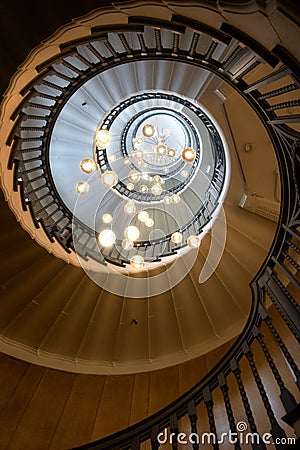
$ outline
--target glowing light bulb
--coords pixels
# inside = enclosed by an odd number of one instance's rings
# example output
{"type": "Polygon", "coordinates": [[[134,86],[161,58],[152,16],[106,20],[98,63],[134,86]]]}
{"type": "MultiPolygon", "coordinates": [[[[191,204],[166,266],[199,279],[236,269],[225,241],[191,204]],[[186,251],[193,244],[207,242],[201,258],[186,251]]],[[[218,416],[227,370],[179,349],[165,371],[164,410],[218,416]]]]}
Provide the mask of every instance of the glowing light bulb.
{"type": "Polygon", "coordinates": [[[160,184],[162,181],[161,177],[159,175],[155,175],[153,178],[153,180],[156,184],[160,184]]]}
{"type": "Polygon", "coordinates": [[[166,195],[163,199],[163,203],[168,206],[169,205],[172,203],[172,200],[170,196],[166,195]]]}
{"type": "Polygon", "coordinates": [[[102,222],[106,224],[108,224],[112,222],[112,217],[109,213],[105,213],[102,217],[102,222]]]}
{"type": "Polygon", "coordinates": [[[76,183],[76,191],[80,194],[86,194],[89,190],[89,184],[87,182],[83,181],[76,183]]]}
{"type": "Polygon", "coordinates": [[[118,183],[118,176],[115,172],[111,171],[105,171],[101,176],[101,180],[104,186],[110,188],[114,186],[118,183]]]}
{"type": "Polygon", "coordinates": [[[131,200],[130,200],[125,204],[124,209],[125,214],[130,215],[134,214],[136,211],[136,207],[135,203],[131,200]]]}
{"type": "Polygon", "coordinates": [[[175,193],[175,194],[172,195],[171,199],[174,204],[178,204],[179,203],[181,199],[180,195],[175,193]]]}
{"type": "Polygon", "coordinates": [[[143,127],[142,132],[143,133],[145,137],[152,137],[155,133],[155,127],[151,124],[147,124],[143,127]]]}
{"type": "Polygon", "coordinates": [[[139,230],[136,226],[131,225],[127,227],[124,232],[125,238],[126,238],[133,242],[137,240],[138,239],[140,235],[140,231],[139,230]]]}
{"type": "Polygon", "coordinates": [[[143,142],[143,139],[141,137],[137,139],[137,143],[140,144],[144,143],[143,142]]]}
{"type": "Polygon", "coordinates": [[[167,174],[168,172],[169,174],[169,168],[168,167],[164,167],[163,172],[167,174]]]}
{"type": "Polygon", "coordinates": [[[198,248],[200,246],[201,242],[201,240],[199,236],[195,235],[188,236],[187,243],[190,248],[198,248]]]}
{"type": "Polygon", "coordinates": [[[107,145],[111,140],[111,134],[109,130],[103,129],[101,129],[97,131],[96,136],[96,141],[97,145],[101,148],[105,148],[107,145]]]}
{"type": "Polygon", "coordinates": [[[141,210],[138,214],[138,218],[140,222],[145,222],[149,217],[149,215],[147,211],[142,210],[142,212],[141,210]]]}
{"type": "Polygon", "coordinates": [[[146,185],[141,185],[140,188],[140,192],[145,193],[148,191],[148,186],[146,185]]]}
{"type": "Polygon", "coordinates": [[[125,157],[123,161],[123,164],[126,166],[130,165],[131,161],[130,158],[126,157],[125,157]]]}
{"type": "Polygon", "coordinates": [[[185,169],[181,171],[181,176],[184,178],[186,178],[188,174],[187,169],[186,171],[185,169]]]}
{"type": "Polygon", "coordinates": [[[131,250],[133,247],[133,243],[132,241],[128,239],[124,239],[122,242],[122,248],[127,251],[131,250]]]}
{"type": "Polygon", "coordinates": [[[188,163],[192,163],[194,162],[196,157],[196,153],[195,150],[189,147],[186,147],[182,152],[181,156],[184,161],[188,163]]]}
{"type": "Polygon", "coordinates": [[[84,173],[89,174],[93,172],[96,168],[96,164],[93,159],[89,158],[85,158],[87,159],[83,159],[80,163],[80,168],[84,173]]]}
{"type": "Polygon", "coordinates": [[[174,232],[171,236],[171,241],[176,244],[181,244],[182,240],[182,234],[179,232],[174,232]]]}
{"type": "Polygon", "coordinates": [[[141,175],[138,171],[133,171],[135,170],[131,171],[130,171],[128,175],[128,178],[131,182],[135,183],[140,181],[141,175]]]}
{"type": "Polygon", "coordinates": [[[158,145],[157,145],[156,149],[156,153],[161,156],[165,155],[167,151],[167,148],[165,144],[160,144],[158,145]]]}
{"type": "Polygon", "coordinates": [[[104,247],[110,247],[115,243],[116,239],[116,237],[113,231],[108,229],[101,231],[98,238],[100,245],[104,247]]]}
{"type": "Polygon", "coordinates": [[[129,191],[135,190],[134,189],[134,184],[132,183],[128,183],[126,186],[129,191]]]}
{"type": "Polygon", "coordinates": [[[175,149],[171,148],[170,147],[167,151],[167,154],[168,156],[173,158],[174,156],[175,158],[176,153],[175,149]]]}
{"type": "Polygon", "coordinates": [[[151,189],[152,194],[156,196],[159,196],[162,192],[162,188],[160,184],[154,184],[151,189]]]}
{"type": "Polygon", "coordinates": [[[143,150],[139,149],[140,150],[136,150],[135,155],[135,157],[141,159],[143,156],[143,152],[144,154],[143,150]]]}
{"type": "Polygon", "coordinates": [[[154,221],[153,219],[149,217],[149,219],[148,217],[145,221],[145,225],[150,228],[151,227],[154,225],[154,221]]]}
{"type": "Polygon", "coordinates": [[[130,264],[133,268],[138,269],[139,269],[143,268],[144,264],[144,258],[142,256],[138,255],[134,255],[130,260],[130,264]]]}

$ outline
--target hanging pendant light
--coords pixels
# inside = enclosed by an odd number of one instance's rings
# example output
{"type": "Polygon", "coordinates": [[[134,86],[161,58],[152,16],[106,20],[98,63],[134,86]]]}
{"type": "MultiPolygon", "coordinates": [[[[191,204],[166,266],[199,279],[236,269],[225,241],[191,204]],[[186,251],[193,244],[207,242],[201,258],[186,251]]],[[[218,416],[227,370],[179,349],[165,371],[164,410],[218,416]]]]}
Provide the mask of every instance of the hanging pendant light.
{"type": "Polygon", "coordinates": [[[128,179],[133,183],[136,183],[140,181],[141,176],[140,172],[136,171],[132,170],[134,171],[130,171],[128,175],[128,179]]]}
{"type": "Polygon", "coordinates": [[[151,189],[152,194],[156,196],[157,196],[161,195],[162,191],[162,188],[160,184],[153,184],[152,188],[151,189]]]}
{"type": "Polygon", "coordinates": [[[171,236],[171,241],[176,244],[181,244],[182,240],[182,234],[179,232],[174,232],[171,236]]]}
{"type": "Polygon", "coordinates": [[[127,251],[131,250],[133,247],[133,243],[132,241],[128,239],[124,239],[122,242],[122,248],[127,251]]]}
{"type": "Polygon", "coordinates": [[[194,162],[196,157],[196,153],[194,149],[189,147],[183,149],[181,156],[183,161],[187,162],[188,163],[192,163],[194,162]]]}
{"type": "Polygon", "coordinates": [[[143,268],[144,264],[144,258],[140,255],[134,255],[130,260],[130,264],[133,268],[138,269],[139,269],[143,268]]]}
{"type": "Polygon", "coordinates": [[[90,158],[84,158],[80,163],[80,167],[81,171],[87,174],[89,174],[93,172],[96,168],[96,164],[94,160],[90,158]]]}
{"type": "Polygon", "coordinates": [[[199,236],[195,235],[188,236],[187,243],[190,248],[198,248],[200,246],[201,242],[201,240],[199,236]]]}
{"type": "Polygon", "coordinates": [[[145,221],[145,223],[146,227],[150,227],[149,228],[153,227],[154,223],[154,220],[152,218],[148,217],[145,221]]]}
{"type": "Polygon", "coordinates": [[[142,132],[145,137],[153,137],[153,136],[155,133],[155,127],[151,124],[147,124],[143,127],[142,132]]]}
{"type": "Polygon", "coordinates": [[[172,195],[171,199],[172,203],[177,204],[179,203],[181,199],[180,195],[175,193],[175,194],[172,195]]]}
{"type": "Polygon", "coordinates": [[[134,214],[136,211],[136,206],[134,202],[135,201],[130,200],[125,204],[124,209],[125,214],[130,215],[134,214]]]}
{"type": "Polygon", "coordinates": [[[149,217],[149,215],[147,211],[142,210],[142,212],[141,210],[138,214],[138,220],[141,222],[145,222],[149,217]]]}
{"type": "Polygon", "coordinates": [[[131,225],[127,227],[124,232],[125,238],[129,239],[130,241],[134,242],[138,239],[140,235],[140,231],[139,230],[136,226],[131,225]]]}
{"type": "Polygon", "coordinates": [[[76,184],[76,191],[80,194],[86,194],[89,190],[89,185],[88,183],[84,181],[81,181],[76,184]]]}
{"type": "Polygon", "coordinates": [[[103,129],[101,129],[97,131],[96,136],[96,141],[97,145],[101,148],[105,148],[109,143],[111,140],[111,134],[109,130],[103,129]]]}
{"type": "Polygon", "coordinates": [[[101,231],[101,233],[99,235],[98,240],[101,246],[106,247],[110,247],[115,243],[116,239],[115,233],[111,230],[109,229],[108,229],[101,231]]]}
{"type": "Polygon", "coordinates": [[[104,186],[108,187],[106,188],[111,188],[117,184],[118,182],[118,176],[116,172],[110,171],[105,171],[101,176],[101,180],[104,186]]]}
{"type": "Polygon", "coordinates": [[[106,224],[108,224],[112,222],[112,217],[109,213],[105,213],[102,217],[102,222],[106,224]]]}

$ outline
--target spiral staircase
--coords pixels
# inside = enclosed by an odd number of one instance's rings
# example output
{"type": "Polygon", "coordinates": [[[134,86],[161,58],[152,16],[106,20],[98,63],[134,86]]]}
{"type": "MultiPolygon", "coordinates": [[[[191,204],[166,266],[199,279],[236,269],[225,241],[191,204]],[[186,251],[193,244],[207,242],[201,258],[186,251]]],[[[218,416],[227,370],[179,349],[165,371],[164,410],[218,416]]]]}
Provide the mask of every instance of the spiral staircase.
{"type": "MultiPolygon", "coordinates": [[[[235,418],[241,408],[252,433],[262,434],[271,430],[272,437],[283,440],[275,448],[287,448],[288,436],[297,436],[299,372],[296,362],[295,343],[299,338],[299,136],[298,92],[300,76],[297,49],[286,36],[287,28],[299,35],[298,20],[291,5],[281,2],[187,2],[116,2],[79,18],[58,31],[36,49],[19,69],[3,98],[1,120],[1,184],[5,199],[21,227],[17,223],[5,202],[1,200],[2,244],[0,351],[30,363],[79,374],[113,376],[152,371],[186,363],[221,348],[225,350],[220,361],[187,392],[153,415],[113,435],[81,447],[94,449],[159,448],[158,434],[165,429],[174,434],[169,448],[179,448],[178,433],[208,431],[217,435],[229,429],[234,433],[238,431],[235,418]],[[161,239],[139,244],[139,250],[144,256],[152,244],[147,270],[132,272],[126,257],[120,260],[120,251],[100,253],[91,229],[89,211],[95,211],[88,200],[77,206],[74,187],[79,179],[79,161],[93,152],[93,138],[99,123],[115,119],[114,108],[136,96],[146,110],[176,110],[201,128],[200,113],[194,118],[185,105],[175,106],[175,95],[197,102],[228,144],[227,179],[215,159],[203,159],[199,171],[182,194],[183,201],[172,210],[179,229],[189,235],[185,223],[190,210],[197,212],[187,223],[203,236],[199,250],[186,251],[168,241],[163,248],[161,239]],[[225,249],[210,276],[199,284],[199,274],[212,263],[209,257],[212,246],[223,247],[217,226],[224,220],[214,213],[221,202],[225,211],[227,230],[225,249]],[[275,381],[275,397],[263,384],[264,366],[258,366],[258,345],[275,381]],[[79,217],[73,229],[75,245],[66,248],[59,232],[72,223],[75,203],[79,217]],[[251,381],[264,412],[257,412],[248,394],[251,381]],[[139,293],[132,284],[136,278],[147,281],[139,293]],[[176,268],[170,273],[170,256],[176,257],[176,268]],[[155,292],[158,275],[163,280],[160,293],[155,292]],[[278,354],[283,355],[285,367],[276,365],[278,354]],[[255,21],[265,27],[264,34],[254,25],[255,21]],[[109,266],[117,267],[113,273],[108,270],[109,266]],[[219,419],[221,409],[226,420],[219,419]]],[[[141,110],[133,103],[124,115],[120,115],[112,130],[123,129],[131,118],[141,110]]],[[[98,215],[115,210],[118,198],[109,191],[98,215]]],[[[110,167],[120,174],[125,168],[119,163],[122,147],[112,146],[109,155],[117,157],[110,167]]],[[[266,448],[265,442],[246,444],[240,441],[224,448],[266,448]]],[[[209,142],[217,142],[205,129],[202,135],[206,149],[209,142]]],[[[125,227],[125,220],[121,213],[115,218],[121,230],[125,227]]],[[[164,224],[167,237],[174,231],[172,221],[164,224]]],[[[13,436],[6,448],[18,448],[13,436]]],[[[93,194],[100,198],[104,191],[101,185],[93,194]]],[[[82,444],[74,438],[64,446],[82,444]]],[[[216,441],[206,448],[223,448],[216,441]]],[[[203,448],[196,442],[191,442],[191,449],[203,448]]],[[[109,163],[98,155],[98,165],[109,163]]]]}

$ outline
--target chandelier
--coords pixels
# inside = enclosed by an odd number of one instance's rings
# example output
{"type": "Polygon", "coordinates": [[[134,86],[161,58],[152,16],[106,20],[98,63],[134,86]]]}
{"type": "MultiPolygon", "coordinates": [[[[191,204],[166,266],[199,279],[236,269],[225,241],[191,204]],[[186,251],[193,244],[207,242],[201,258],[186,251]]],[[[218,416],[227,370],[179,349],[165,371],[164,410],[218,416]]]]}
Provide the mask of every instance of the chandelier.
{"type": "MultiPolygon", "coordinates": [[[[168,209],[173,205],[178,205],[182,198],[172,187],[172,171],[173,167],[180,164],[185,166],[180,172],[181,179],[185,180],[189,174],[189,167],[195,162],[196,152],[192,147],[174,148],[174,133],[170,129],[157,126],[150,122],[142,124],[139,134],[131,137],[131,150],[117,158],[115,153],[109,154],[108,147],[115,145],[115,139],[108,128],[101,127],[96,131],[95,138],[96,148],[100,149],[107,163],[106,169],[100,168],[100,174],[101,182],[106,189],[118,197],[121,193],[118,184],[125,185],[127,191],[126,202],[122,209],[124,214],[134,219],[124,230],[121,243],[124,252],[132,252],[128,259],[130,266],[137,270],[142,269],[145,264],[144,257],[138,253],[140,236],[142,229],[153,229],[155,225],[155,217],[151,217],[150,212],[155,212],[155,208],[145,208],[146,199],[151,195],[152,203],[160,205],[160,211],[165,208],[165,214],[168,215],[168,209]],[[118,163],[119,171],[122,171],[122,181],[117,170],[112,170],[110,163],[118,163]],[[135,249],[137,254],[132,254],[135,249]]],[[[100,249],[112,248],[116,243],[118,234],[114,228],[112,211],[107,211],[102,216],[103,229],[98,233],[97,238],[100,249]]],[[[95,159],[85,157],[80,163],[80,168],[83,174],[89,175],[93,173],[97,166],[95,159]]],[[[193,248],[200,247],[201,240],[199,236],[190,234],[183,245],[193,248]]],[[[183,244],[183,235],[179,230],[170,234],[170,241],[180,248],[183,244]]],[[[90,187],[88,181],[79,181],[75,188],[79,195],[87,194],[90,187]]]]}

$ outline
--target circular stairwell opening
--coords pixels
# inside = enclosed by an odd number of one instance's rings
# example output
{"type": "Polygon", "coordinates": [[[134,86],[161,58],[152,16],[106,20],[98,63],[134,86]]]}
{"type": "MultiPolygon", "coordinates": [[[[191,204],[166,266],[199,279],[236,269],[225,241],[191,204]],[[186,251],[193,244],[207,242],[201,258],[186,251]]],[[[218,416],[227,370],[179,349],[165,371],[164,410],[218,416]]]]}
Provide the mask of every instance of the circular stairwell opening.
{"type": "MultiPolygon", "coordinates": [[[[200,36],[188,26],[155,27],[126,24],[125,28],[112,26],[104,36],[97,30],[72,42],[62,33],[57,42],[59,50],[50,60],[37,53],[33,58],[37,76],[21,88],[23,100],[11,115],[15,123],[6,143],[12,153],[7,165],[13,168],[15,187],[21,191],[13,208],[26,230],[52,254],[78,266],[77,254],[87,275],[102,289],[88,327],[77,327],[74,315],[70,314],[73,329],[84,330],[79,350],[63,353],[61,345],[50,332],[38,349],[37,361],[56,367],[93,373],[121,373],[165,367],[205,353],[238,335],[247,319],[251,302],[249,284],[269,249],[274,229],[257,227],[264,222],[237,206],[243,188],[230,133],[225,123],[220,95],[225,98],[228,90],[233,92],[230,112],[235,114],[235,123],[242,115],[253,131],[257,129],[264,156],[274,152],[266,131],[243,98],[240,81],[251,79],[253,70],[264,71],[266,67],[251,49],[243,47],[243,65],[238,67],[239,43],[218,31],[215,38],[205,33],[200,36]],[[224,208],[230,219],[228,228],[222,204],[229,180],[229,159],[219,122],[229,143],[233,172],[224,208]],[[126,334],[123,317],[137,318],[139,326],[130,328],[137,334],[126,334]],[[115,349],[106,353],[103,346],[94,344],[109,341],[112,335],[116,336],[115,349]],[[61,240],[61,233],[70,227],[73,235],[70,247],[61,240]],[[101,231],[109,231],[103,238],[99,245],[101,231]],[[111,139],[103,145],[106,132],[111,139]],[[98,143],[98,131],[105,131],[98,143]],[[123,235],[128,226],[135,227],[123,235]],[[107,238],[112,245],[104,246],[107,238]],[[212,241],[216,245],[210,253],[212,241]]],[[[80,308],[94,310],[92,297],[79,289],[72,293],[80,308]]],[[[24,357],[32,361],[31,343],[14,328],[7,338],[30,348],[24,357]]],[[[254,151],[247,154],[247,158],[257,155],[256,135],[248,137],[246,125],[242,130],[250,143],[254,142],[254,151]]],[[[262,172],[255,161],[252,172],[262,172]]],[[[53,329],[58,329],[64,321],[57,320],[53,329]]],[[[15,193],[9,202],[15,202],[15,193]]]]}

